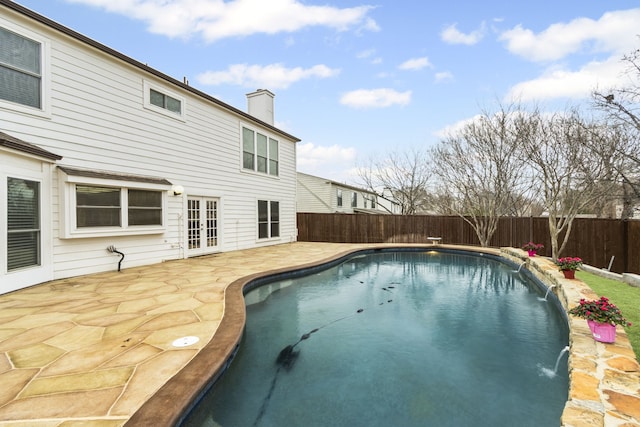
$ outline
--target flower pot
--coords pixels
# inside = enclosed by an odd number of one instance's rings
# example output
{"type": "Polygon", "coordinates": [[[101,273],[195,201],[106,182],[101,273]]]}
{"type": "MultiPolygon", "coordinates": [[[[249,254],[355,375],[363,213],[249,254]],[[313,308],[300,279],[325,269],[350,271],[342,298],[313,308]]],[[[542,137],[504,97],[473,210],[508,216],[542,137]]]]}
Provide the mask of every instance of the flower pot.
{"type": "Polygon", "coordinates": [[[535,256],[537,252],[536,250],[527,250],[529,258],[530,257],[535,257],[535,256]]]}
{"type": "Polygon", "coordinates": [[[565,278],[568,279],[575,279],[575,270],[561,270],[564,275],[565,278]]]}
{"type": "Polygon", "coordinates": [[[588,325],[592,333],[593,338],[597,341],[605,343],[611,343],[615,342],[616,336],[616,326],[611,324],[605,323],[601,323],[591,320],[587,320],[588,325]]]}

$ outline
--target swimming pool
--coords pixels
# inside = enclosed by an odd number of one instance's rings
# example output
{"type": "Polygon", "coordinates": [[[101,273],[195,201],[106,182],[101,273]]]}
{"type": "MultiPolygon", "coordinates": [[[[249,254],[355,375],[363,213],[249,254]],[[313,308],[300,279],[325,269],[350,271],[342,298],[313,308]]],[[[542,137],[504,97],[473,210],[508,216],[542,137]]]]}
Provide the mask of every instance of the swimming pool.
{"type": "Polygon", "coordinates": [[[341,426],[366,425],[439,426],[484,425],[557,426],[566,400],[568,385],[566,359],[562,359],[555,376],[548,374],[568,340],[568,329],[561,310],[532,279],[516,272],[518,268],[494,258],[458,252],[383,251],[349,258],[330,268],[303,277],[289,278],[256,288],[247,294],[247,323],[242,345],[230,368],[193,411],[183,426],[341,426]]]}

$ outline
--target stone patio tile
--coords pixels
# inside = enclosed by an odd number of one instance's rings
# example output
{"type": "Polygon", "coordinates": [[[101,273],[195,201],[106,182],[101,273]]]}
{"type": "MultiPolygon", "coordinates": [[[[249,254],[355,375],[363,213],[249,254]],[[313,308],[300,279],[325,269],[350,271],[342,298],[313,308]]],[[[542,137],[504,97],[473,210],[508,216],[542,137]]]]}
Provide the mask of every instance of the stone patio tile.
{"type": "Polygon", "coordinates": [[[47,340],[46,343],[65,350],[68,351],[72,351],[100,342],[103,336],[105,328],[101,327],[87,326],[80,325],[47,340]]]}
{"type": "Polygon", "coordinates": [[[118,298],[118,313],[146,313],[147,310],[157,306],[158,302],[155,298],[151,297],[136,299],[138,298],[132,298],[128,295],[126,298],[122,296],[118,298]]]}
{"type": "Polygon", "coordinates": [[[75,322],[83,325],[92,326],[108,326],[123,320],[127,320],[138,315],[131,313],[117,313],[118,304],[112,304],[101,309],[77,315],[74,319],[75,322]]]}
{"type": "Polygon", "coordinates": [[[131,347],[138,344],[146,335],[144,334],[138,334],[126,338],[120,337],[115,339],[105,340],[87,347],[67,353],[42,371],[42,376],[54,376],[84,372],[93,370],[121,354],[125,352],[131,347]]]}
{"type": "Polygon", "coordinates": [[[120,368],[104,369],[76,374],[43,378],[37,378],[30,383],[28,385],[18,397],[21,398],[52,394],[85,391],[89,390],[108,389],[116,387],[124,387],[134,371],[134,367],[122,367],[120,368]]]}
{"type": "Polygon", "coordinates": [[[37,374],[38,369],[14,369],[0,374],[0,384],[3,384],[0,388],[0,407],[15,398],[31,380],[33,376],[37,374]]]}
{"type": "Polygon", "coordinates": [[[107,416],[110,407],[122,393],[122,388],[117,388],[67,393],[62,393],[51,395],[45,395],[15,400],[0,408],[0,420],[24,420],[58,418],[64,419],[68,418],[107,416]]]}
{"type": "Polygon", "coordinates": [[[51,421],[37,420],[39,421],[28,420],[30,421],[13,421],[5,423],[0,421],[0,427],[59,427],[62,425],[59,420],[51,421]]]}
{"type": "Polygon", "coordinates": [[[153,320],[156,316],[137,315],[133,315],[128,314],[127,319],[111,325],[106,327],[104,334],[104,339],[112,339],[122,337],[131,334],[138,328],[142,325],[148,322],[153,320]]]}
{"type": "Polygon", "coordinates": [[[34,309],[23,307],[10,307],[8,308],[4,307],[0,309],[0,320],[3,324],[7,322],[11,322],[12,320],[32,313],[34,309]]]}
{"type": "Polygon", "coordinates": [[[102,365],[100,366],[103,367],[135,366],[136,365],[152,358],[163,350],[147,344],[142,343],[135,346],[129,350],[119,355],[102,365]]]}
{"type": "MultiPolygon", "coordinates": [[[[161,278],[157,281],[153,281],[137,282],[134,284],[128,286],[125,290],[126,293],[132,294],[139,293],[143,293],[160,294],[165,293],[169,294],[178,291],[177,286],[169,285],[163,282],[161,278]]],[[[166,274],[164,277],[166,278],[166,274]]]]}
{"type": "Polygon", "coordinates": [[[220,322],[211,322],[204,321],[187,325],[182,325],[155,331],[143,341],[148,344],[166,350],[175,350],[172,344],[176,339],[187,336],[196,336],[201,340],[189,348],[201,348],[208,343],[218,326],[220,322]]]}
{"type": "MultiPolygon", "coordinates": [[[[168,313],[172,313],[178,311],[188,310],[192,310],[202,305],[202,302],[192,298],[190,293],[188,297],[180,300],[168,303],[164,302],[157,308],[148,311],[147,313],[151,315],[158,314],[168,313]]],[[[168,298],[159,298],[160,301],[166,301],[168,298]]]]}
{"type": "Polygon", "coordinates": [[[224,311],[224,305],[221,301],[217,303],[203,304],[202,306],[198,307],[195,311],[200,319],[204,321],[221,321],[224,311]]]}
{"type": "MultiPolygon", "coordinates": [[[[0,351],[9,351],[30,346],[47,340],[74,327],[76,325],[71,322],[61,322],[59,323],[47,324],[12,335],[11,337],[0,342],[0,351]]],[[[2,334],[0,330],[0,337],[2,334]]]]}
{"type": "Polygon", "coordinates": [[[24,368],[40,368],[48,365],[65,353],[63,349],[43,343],[39,343],[32,346],[23,348],[8,352],[8,356],[15,367],[19,369],[24,368]]]}
{"type": "Polygon", "coordinates": [[[25,315],[13,321],[4,323],[2,327],[11,328],[23,328],[25,329],[38,328],[44,324],[60,323],[66,321],[72,321],[75,315],[74,313],[52,312],[48,312],[50,313],[25,315]]]}
{"type": "Polygon", "coordinates": [[[204,292],[197,292],[193,297],[204,303],[213,303],[224,302],[224,289],[215,289],[217,290],[212,290],[204,292]]]}
{"type": "Polygon", "coordinates": [[[166,378],[169,378],[174,375],[190,360],[197,354],[197,350],[193,349],[181,350],[167,351],[160,354],[156,357],[140,365],[136,370],[122,396],[114,406],[109,415],[130,415],[138,408],[166,382],[166,378]]]}
{"type": "Polygon", "coordinates": [[[161,312],[163,313],[156,316],[151,320],[141,325],[136,331],[153,331],[167,329],[175,326],[192,324],[200,321],[193,311],[189,310],[182,311],[177,311],[161,312]]]}
{"type": "MultiPolygon", "coordinates": [[[[66,421],[60,424],[56,427],[120,427],[125,423],[126,419],[122,418],[117,420],[100,419],[94,420],[84,420],[66,421]]],[[[39,425],[37,427],[45,427],[39,425]]]]}
{"type": "Polygon", "coordinates": [[[52,306],[41,307],[38,311],[38,314],[42,314],[60,312],[77,314],[78,313],[87,313],[103,307],[105,306],[97,299],[99,295],[94,295],[89,298],[83,299],[75,299],[71,301],[61,302],[56,302],[56,304],[52,306]]]}
{"type": "Polygon", "coordinates": [[[12,369],[13,369],[13,367],[8,357],[5,353],[0,353],[0,374],[1,374],[12,369]]]}

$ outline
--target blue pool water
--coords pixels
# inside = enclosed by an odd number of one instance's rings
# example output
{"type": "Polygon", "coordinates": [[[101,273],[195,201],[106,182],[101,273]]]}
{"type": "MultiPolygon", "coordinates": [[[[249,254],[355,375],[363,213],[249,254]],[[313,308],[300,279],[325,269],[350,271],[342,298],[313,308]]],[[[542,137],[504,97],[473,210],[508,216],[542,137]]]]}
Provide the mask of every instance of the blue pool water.
{"type": "Polygon", "coordinates": [[[557,426],[569,391],[566,356],[561,359],[555,376],[552,372],[557,359],[569,340],[566,320],[551,298],[543,299],[545,292],[513,267],[490,257],[455,253],[400,251],[355,256],[331,268],[302,277],[279,281],[253,290],[247,294],[247,321],[244,339],[231,366],[182,424],[201,427],[286,426],[536,426],[557,426]],[[292,345],[295,357],[276,359],[288,345],[292,345]]]}

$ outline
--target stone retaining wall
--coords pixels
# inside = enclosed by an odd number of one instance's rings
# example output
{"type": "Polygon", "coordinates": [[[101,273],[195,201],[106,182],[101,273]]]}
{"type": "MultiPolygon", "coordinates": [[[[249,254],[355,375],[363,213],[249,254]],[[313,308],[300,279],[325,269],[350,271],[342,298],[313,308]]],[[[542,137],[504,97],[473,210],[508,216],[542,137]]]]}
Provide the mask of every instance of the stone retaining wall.
{"type": "MultiPolygon", "coordinates": [[[[640,367],[624,329],[618,325],[616,333],[616,343],[606,344],[594,340],[585,320],[569,316],[569,382],[569,396],[562,415],[561,427],[640,427],[640,367]]],[[[581,298],[596,299],[600,297],[582,281],[565,279],[554,263],[549,259],[541,257],[529,257],[525,251],[512,248],[501,248],[502,256],[518,264],[525,263],[526,268],[545,284],[550,287],[566,310],[578,304],[581,298]]]]}

